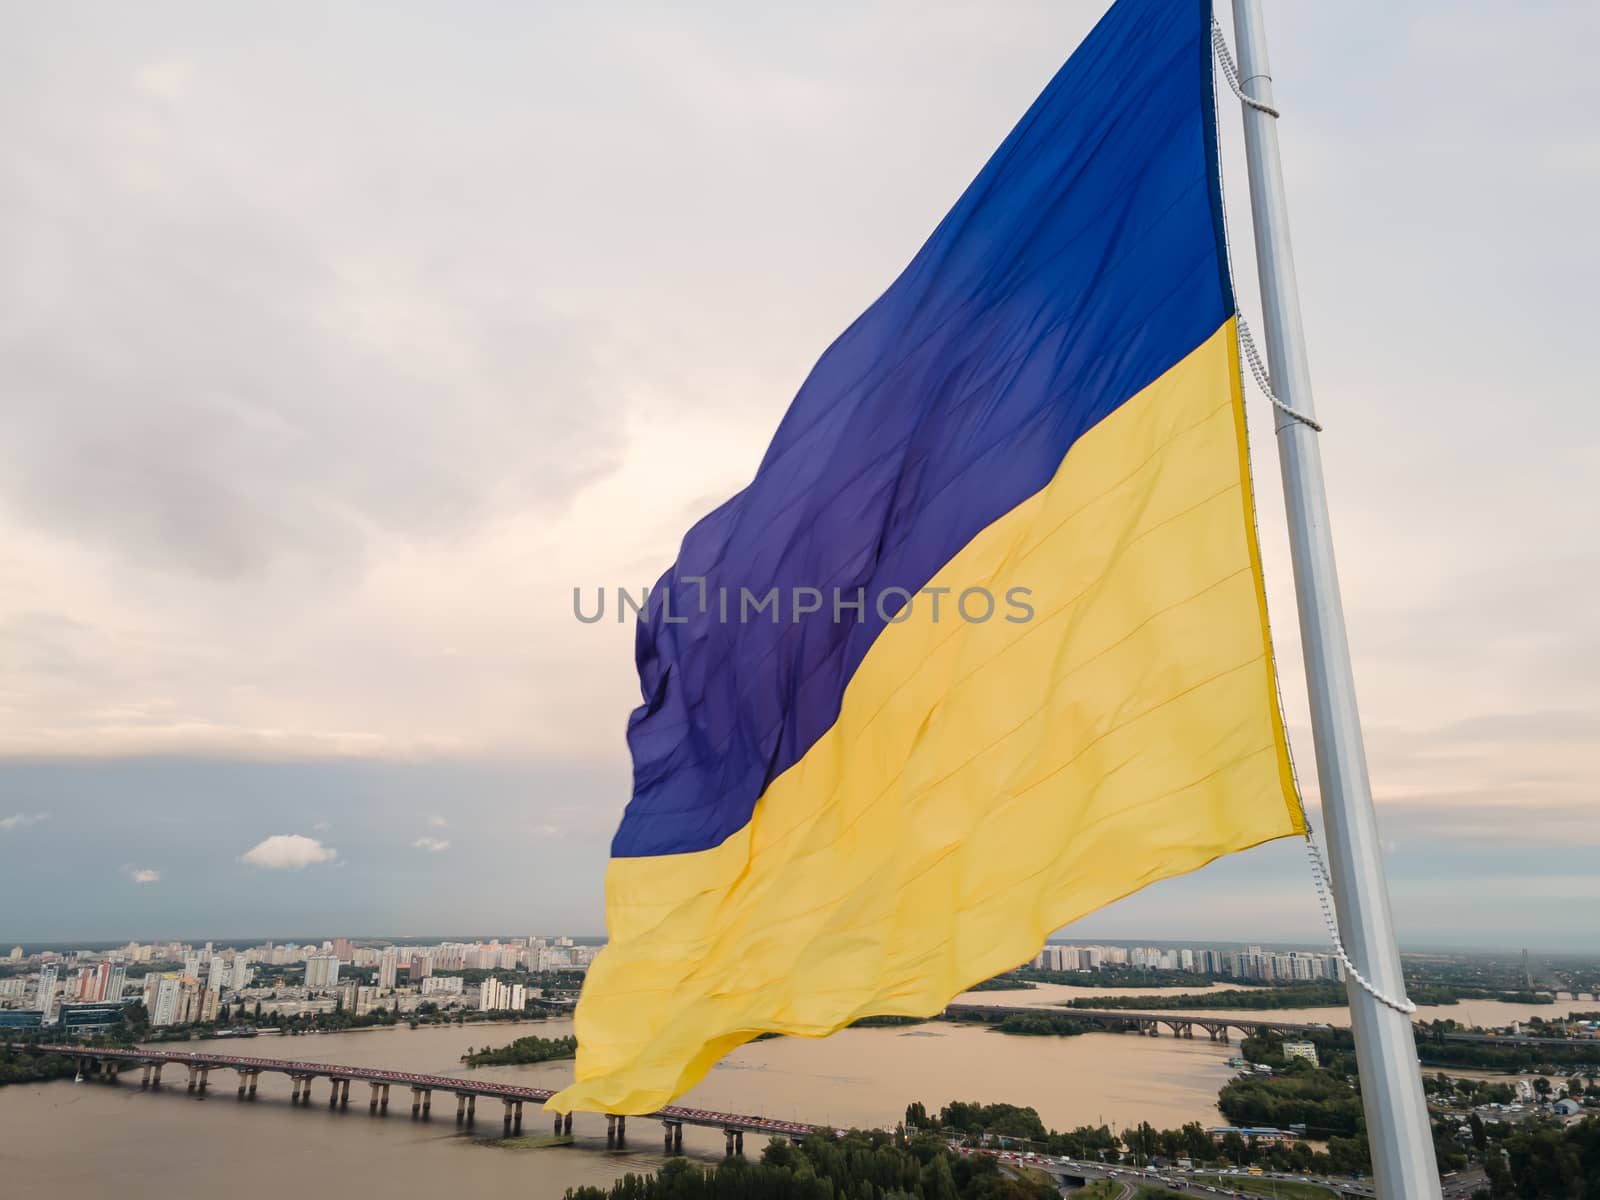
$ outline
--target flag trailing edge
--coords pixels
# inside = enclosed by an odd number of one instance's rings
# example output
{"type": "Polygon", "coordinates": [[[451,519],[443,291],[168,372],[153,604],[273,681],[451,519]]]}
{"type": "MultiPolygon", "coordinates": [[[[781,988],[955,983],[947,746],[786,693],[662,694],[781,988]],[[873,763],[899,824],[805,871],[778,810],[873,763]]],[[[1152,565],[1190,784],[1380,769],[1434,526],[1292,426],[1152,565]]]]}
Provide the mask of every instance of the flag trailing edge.
{"type": "Polygon", "coordinates": [[[548,1103],[558,1111],[650,1112],[684,1093],[731,1049],[767,1031],[822,1037],[865,1015],[931,1016],[967,987],[1031,958],[1052,931],[1152,882],[1197,869],[1221,855],[1305,831],[1278,706],[1249,476],[1233,299],[1224,243],[1213,108],[1209,0],[1119,0],[1067,61],[895,283],[824,353],[789,409],[751,485],[691,529],[640,621],[636,654],[644,700],[628,724],[635,783],[605,877],[609,943],[592,964],[577,1011],[576,1081],[548,1103]],[[964,620],[952,603],[973,589],[991,598],[1025,594],[1031,619],[964,620]],[[743,619],[705,598],[776,590],[786,611],[743,619]],[[807,587],[866,600],[794,616],[788,598],[807,587]]]}

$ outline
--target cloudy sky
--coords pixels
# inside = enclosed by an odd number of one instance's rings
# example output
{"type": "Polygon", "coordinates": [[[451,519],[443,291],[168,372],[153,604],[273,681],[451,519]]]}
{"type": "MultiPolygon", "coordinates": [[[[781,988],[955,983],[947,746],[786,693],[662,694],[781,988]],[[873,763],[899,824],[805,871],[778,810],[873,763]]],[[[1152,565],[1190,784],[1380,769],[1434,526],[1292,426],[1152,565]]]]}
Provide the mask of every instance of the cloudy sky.
{"type": "MultiPolygon", "coordinates": [[[[645,585],[669,562],[685,527],[747,481],[786,404],[818,353],[893,277],[1096,17],[1100,3],[888,3],[837,5],[11,5],[0,55],[0,397],[0,939],[601,930],[601,870],[629,786],[623,722],[637,695],[627,626],[573,620],[572,587],[645,585]]],[[[1595,279],[1600,278],[1600,98],[1590,56],[1600,25],[1592,3],[1270,4],[1286,169],[1351,636],[1402,937],[1409,942],[1595,947],[1600,903],[1599,436],[1595,279]]],[[[1283,842],[1154,888],[1080,924],[1082,936],[1317,939],[1316,907],[1298,846],[1283,842]]],[[[1270,419],[1252,397],[1265,555],[1292,730],[1310,761],[1270,419]]],[[[1236,110],[1223,107],[1224,167],[1236,238],[1248,227],[1236,110]]],[[[1249,245],[1234,247],[1245,313],[1257,313],[1249,245]]]]}

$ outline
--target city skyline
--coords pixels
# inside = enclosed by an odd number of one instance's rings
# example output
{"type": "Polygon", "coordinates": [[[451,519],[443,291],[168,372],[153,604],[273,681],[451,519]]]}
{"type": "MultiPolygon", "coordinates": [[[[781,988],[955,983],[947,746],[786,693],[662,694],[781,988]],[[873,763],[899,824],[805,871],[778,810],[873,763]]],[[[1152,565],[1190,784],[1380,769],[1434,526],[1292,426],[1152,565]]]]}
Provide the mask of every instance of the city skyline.
{"type": "MultiPolygon", "coordinates": [[[[602,947],[607,940],[603,931],[532,935],[488,932],[484,930],[327,932],[163,934],[159,936],[71,939],[30,939],[9,937],[0,931],[0,966],[7,947],[29,959],[44,954],[115,954],[130,946],[215,947],[218,951],[281,947],[291,949],[356,947],[366,951],[379,946],[408,950],[445,945],[507,945],[527,942],[532,936],[581,947],[602,947]]],[[[1278,940],[1256,936],[1237,937],[1095,936],[1068,928],[1050,936],[1041,953],[1053,947],[1088,946],[1174,950],[1186,948],[1232,952],[1257,946],[1273,952],[1333,953],[1330,942],[1313,937],[1278,940]]],[[[1425,955],[1435,952],[1486,956],[1534,954],[1556,959],[1582,958],[1600,950],[1600,945],[1565,950],[1542,948],[1532,942],[1499,943],[1401,943],[1402,954],[1425,955]]]]}
{"type": "MultiPolygon", "coordinates": [[[[1098,14],[1083,6],[1017,5],[1001,23],[978,5],[918,16],[870,5],[819,23],[810,12],[630,13],[544,12],[502,7],[447,31],[415,12],[372,24],[334,12],[309,46],[292,20],[180,5],[159,19],[108,9],[87,26],[41,8],[19,21],[2,86],[19,117],[0,182],[16,269],[0,288],[14,330],[3,362],[19,403],[0,461],[0,921],[42,938],[185,929],[197,911],[231,929],[302,928],[330,911],[361,927],[480,927],[509,910],[598,931],[606,847],[630,787],[623,724],[637,694],[628,625],[576,622],[571,589],[647,584],[670,561],[683,528],[747,481],[783,408],[829,338],[881,290],[1098,14]]],[[[1571,382],[1595,376],[1582,279],[1593,274],[1595,245],[1571,233],[1600,201],[1582,26],[1593,14],[1559,3],[1518,15],[1432,2],[1390,18],[1376,43],[1343,11],[1291,6],[1273,18],[1280,102],[1298,128],[1284,149],[1346,610],[1402,942],[1593,948],[1600,653],[1589,599],[1600,577],[1595,506],[1576,503],[1600,459],[1600,419],[1571,382]],[[1483,89],[1509,56],[1545,65],[1540,93],[1483,89]]],[[[1116,904],[1077,926],[1088,936],[1227,930],[1239,937],[1316,938],[1321,922],[1300,846],[1265,846],[1116,904]]],[[[1316,799],[1270,422],[1257,395],[1248,400],[1265,564],[1287,715],[1313,817],[1316,799]]],[[[1245,214],[1237,119],[1220,122],[1228,207],[1245,214]]],[[[1258,313],[1248,238],[1236,239],[1234,272],[1246,314],[1258,313]]]]}

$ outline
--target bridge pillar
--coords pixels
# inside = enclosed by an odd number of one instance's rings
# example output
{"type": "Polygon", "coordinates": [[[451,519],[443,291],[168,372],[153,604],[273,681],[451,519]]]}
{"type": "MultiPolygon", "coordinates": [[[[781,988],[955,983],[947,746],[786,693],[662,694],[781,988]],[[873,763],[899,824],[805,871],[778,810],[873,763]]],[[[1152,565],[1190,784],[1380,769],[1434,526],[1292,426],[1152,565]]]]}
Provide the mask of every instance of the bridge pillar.
{"type": "Polygon", "coordinates": [[[607,1128],[607,1144],[608,1148],[615,1144],[616,1136],[616,1117],[611,1114],[606,1114],[607,1128]]]}
{"type": "Polygon", "coordinates": [[[198,1070],[193,1064],[188,1067],[187,1091],[192,1093],[196,1090],[198,1070]]]}
{"type": "Polygon", "coordinates": [[[467,1100],[467,1114],[466,1119],[469,1126],[475,1122],[475,1112],[476,1094],[470,1094],[467,1100]]]}
{"type": "Polygon", "coordinates": [[[108,1075],[108,1082],[114,1085],[119,1082],[119,1078],[121,1066],[120,1060],[109,1060],[107,1065],[108,1075]]]}
{"type": "Polygon", "coordinates": [[[625,1143],[626,1135],[626,1115],[619,1114],[617,1117],[616,1134],[618,1148],[622,1147],[625,1143]]]}
{"type": "Polygon", "coordinates": [[[502,1098],[503,1110],[503,1136],[508,1137],[511,1135],[512,1118],[512,1101],[508,1098],[502,1098]]]}
{"type": "Polygon", "coordinates": [[[732,1157],[734,1152],[734,1131],[730,1129],[725,1130],[725,1156],[732,1157]]]}
{"type": "Polygon", "coordinates": [[[249,1072],[247,1092],[246,1091],[247,1099],[254,1100],[256,1097],[260,1073],[260,1069],[254,1069],[249,1072]]]}
{"type": "Polygon", "coordinates": [[[249,1071],[242,1068],[238,1070],[237,1100],[244,1100],[246,1093],[247,1085],[250,1075],[249,1071]]]}
{"type": "Polygon", "coordinates": [[[560,1136],[562,1129],[562,1117],[559,1113],[554,1116],[553,1129],[553,1136],[560,1136]]]}
{"type": "Polygon", "coordinates": [[[459,1125],[464,1124],[465,1120],[466,1098],[466,1093],[457,1093],[458,1105],[457,1104],[456,1123],[459,1125]]]}
{"type": "Polygon", "coordinates": [[[379,1095],[381,1086],[378,1082],[369,1081],[370,1092],[369,1105],[369,1113],[376,1114],[379,1102],[379,1095]]]}
{"type": "Polygon", "coordinates": [[[424,1088],[422,1091],[422,1115],[424,1119],[429,1119],[431,1112],[431,1101],[432,1089],[424,1088]]]}
{"type": "Polygon", "coordinates": [[[199,1069],[198,1090],[201,1094],[205,1093],[208,1087],[210,1067],[202,1067],[199,1069]]]}
{"type": "Polygon", "coordinates": [[[149,1088],[151,1081],[152,1064],[146,1062],[143,1067],[141,1082],[141,1088],[149,1088]]]}
{"type": "Polygon", "coordinates": [[[330,1078],[330,1095],[328,1103],[328,1107],[332,1110],[337,1108],[340,1089],[340,1081],[336,1078],[330,1078]]]}
{"type": "Polygon", "coordinates": [[[390,1084],[385,1083],[381,1085],[381,1094],[379,1106],[379,1110],[380,1114],[386,1114],[389,1101],[390,1084]]]}
{"type": "Polygon", "coordinates": [[[340,1100],[341,1108],[348,1107],[349,1099],[349,1091],[351,1080],[345,1079],[341,1081],[340,1092],[340,1100]]]}
{"type": "Polygon", "coordinates": [[[679,1155],[683,1153],[683,1126],[681,1122],[675,1125],[673,1131],[673,1153],[679,1155]]]}
{"type": "Polygon", "coordinates": [[[742,1156],[744,1151],[743,1139],[744,1135],[743,1131],[736,1131],[734,1137],[735,1149],[735,1153],[742,1156]]]}
{"type": "Polygon", "coordinates": [[[673,1138],[673,1128],[671,1123],[663,1123],[664,1145],[664,1154],[669,1156],[672,1154],[673,1138]]]}
{"type": "Polygon", "coordinates": [[[164,1063],[158,1062],[154,1066],[151,1081],[151,1086],[158,1089],[161,1085],[161,1076],[164,1063]]]}
{"type": "Polygon", "coordinates": [[[291,1106],[299,1105],[302,1089],[302,1080],[300,1076],[296,1075],[291,1075],[292,1086],[291,1093],[291,1106]]]}
{"type": "Polygon", "coordinates": [[[521,1133],[523,1118],[523,1102],[519,1100],[514,1102],[513,1107],[513,1135],[520,1135],[521,1133]]]}

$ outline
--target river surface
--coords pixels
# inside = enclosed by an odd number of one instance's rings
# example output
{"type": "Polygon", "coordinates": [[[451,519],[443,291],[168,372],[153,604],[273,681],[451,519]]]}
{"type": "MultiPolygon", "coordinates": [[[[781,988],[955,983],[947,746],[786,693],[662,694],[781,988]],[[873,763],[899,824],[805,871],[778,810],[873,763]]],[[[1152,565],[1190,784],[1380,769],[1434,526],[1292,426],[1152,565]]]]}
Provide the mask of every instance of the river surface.
{"type": "MultiPolygon", "coordinates": [[[[317,1080],[311,1107],[290,1107],[288,1078],[264,1073],[255,1103],[238,1102],[232,1072],[213,1072],[211,1091],[202,1098],[186,1093],[183,1072],[168,1068],[168,1084],[158,1092],[140,1090],[136,1073],[117,1086],[65,1081],[0,1089],[0,1195],[87,1198],[115,1194],[122,1200],[180,1200],[223,1192],[232,1200],[276,1200],[315,1179],[331,1187],[357,1183],[369,1195],[426,1196],[460,1188],[556,1200],[571,1186],[605,1184],[627,1172],[652,1172],[661,1160],[660,1125],[641,1118],[630,1120],[627,1149],[607,1152],[603,1117],[576,1115],[577,1147],[513,1151],[481,1145],[456,1130],[453,1096],[437,1096],[431,1121],[412,1121],[407,1092],[395,1087],[388,1117],[369,1116],[365,1084],[352,1084],[349,1109],[329,1112],[327,1082],[317,1080]]],[[[953,1099],[1032,1105],[1048,1126],[1220,1123],[1214,1097],[1231,1073],[1224,1060],[1235,1049],[1208,1041],[1098,1034],[1067,1038],[1006,1036],[978,1027],[936,1022],[924,1026],[852,1029],[823,1040],[779,1038],[738,1048],[683,1100],[689,1106],[848,1126],[893,1126],[913,1099],[934,1109],[953,1099]]],[[[531,1033],[553,1038],[571,1033],[570,1020],[522,1024],[383,1029],[282,1039],[270,1035],[243,1042],[177,1044],[173,1047],[501,1080],[557,1088],[570,1079],[571,1062],[465,1070],[458,1059],[470,1046],[499,1045],[531,1033]]],[[[1587,1001],[1534,1007],[1482,1002],[1426,1010],[1423,1014],[1494,1023],[1594,1006],[1587,1001]]],[[[1051,1002],[1054,992],[1086,996],[1084,989],[1043,987],[1030,992],[983,992],[968,998],[987,1003],[1051,1002]]],[[[687,1127],[685,1151],[713,1162],[722,1156],[721,1132],[687,1127]]],[[[1347,1022],[1345,1009],[1244,1012],[1257,1019],[1347,1022]]],[[[479,1101],[477,1133],[497,1137],[502,1125],[499,1103],[479,1101]]],[[[548,1133],[549,1120],[529,1105],[523,1132],[548,1133]]],[[[748,1137],[745,1151],[755,1153],[761,1139],[748,1137]]]]}

